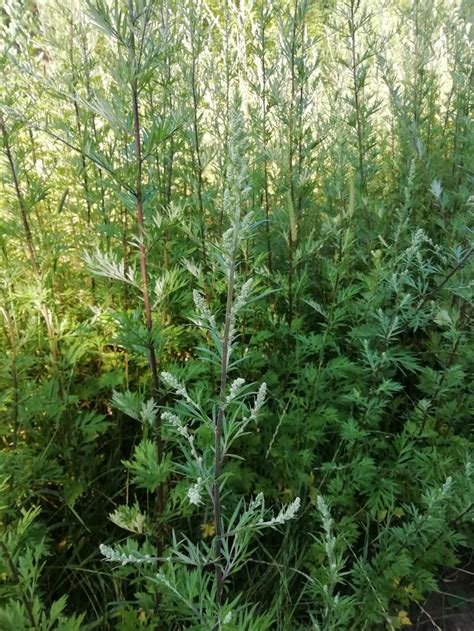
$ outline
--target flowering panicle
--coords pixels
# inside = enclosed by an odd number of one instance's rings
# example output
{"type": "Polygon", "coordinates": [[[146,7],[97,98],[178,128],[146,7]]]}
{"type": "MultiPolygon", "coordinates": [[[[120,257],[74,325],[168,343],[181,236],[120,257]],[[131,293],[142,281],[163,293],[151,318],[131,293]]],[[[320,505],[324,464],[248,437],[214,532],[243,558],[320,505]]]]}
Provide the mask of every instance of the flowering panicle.
{"type": "Polygon", "coordinates": [[[243,285],[234,303],[232,310],[232,315],[236,315],[245,305],[248,301],[249,296],[250,296],[253,284],[253,278],[249,278],[243,285]]]}
{"type": "Polygon", "coordinates": [[[286,508],[281,510],[275,519],[277,523],[285,523],[285,522],[295,518],[297,513],[299,510],[301,503],[300,497],[296,497],[294,501],[289,504],[286,508]]]}
{"type": "Polygon", "coordinates": [[[186,387],[177,380],[171,373],[167,372],[161,372],[161,377],[165,384],[174,391],[176,395],[180,396],[184,399],[189,403],[194,406],[194,402],[188,394],[186,387]]]}
{"type": "Polygon", "coordinates": [[[329,563],[329,567],[335,578],[337,568],[337,564],[335,554],[335,549],[336,539],[332,532],[333,521],[328,507],[323,497],[320,494],[317,498],[317,507],[322,519],[323,528],[325,532],[324,539],[324,546],[329,563]]]}
{"type": "Polygon", "coordinates": [[[296,497],[294,501],[289,504],[285,507],[281,509],[277,516],[267,521],[260,520],[258,525],[263,526],[270,527],[284,524],[285,522],[295,518],[301,504],[301,501],[299,497],[296,497]]]}
{"type": "Polygon", "coordinates": [[[256,420],[259,412],[263,405],[265,401],[267,390],[267,386],[264,381],[260,386],[253,406],[249,417],[244,417],[244,421],[247,425],[247,423],[256,420]]]}
{"type": "Polygon", "coordinates": [[[217,328],[215,318],[208,306],[204,298],[200,292],[196,290],[193,290],[193,297],[195,306],[203,322],[207,322],[211,329],[215,330],[217,328]]]}
{"type": "Polygon", "coordinates": [[[238,394],[245,383],[245,379],[241,378],[238,378],[233,381],[231,385],[229,394],[226,398],[226,403],[228,403],[235,399],[238,394]]]}
{"type": "Polygon", "coordinates": [[[99,549],[101,553],[107,561],[121,563],[122,565],[126,565],[132,563],[152,563],[155,559],[148,554],[144,555],[137,553],[131,553],[127,554],[118,552],[111,547],[105,544],[100,544],[99,549]]]}
{"type": "MultiPolygon", "coordinates": [[[[235,432],[233,438],[234,440],[245,432],[248,425],[252,422],[256,421],[259,412],[265,401],[267,387],[265,382],[263,382],[260,387],[255,400],[254,404],[252,408],[249,416],[244,416],[238,428],[235,432]]],[[[229,395],[226,400],[227,403],[232,400],[229,395]]]]}
{"type": "Polygon", "coordinates": [[[254,222],[255,216],[254,218],[254,214],[251,210],[242,218],[241,223],[241,230],[242,238],[247,238],[251,233],[253,228],[254,222]]]}
{"type": "Polygon", "coordinates": [[[168,411],[164,411],[162,414],[162,419],[170,423],[176,430],[179,435],[186,439],[190,447],[190,449],[194,459],[200,464],[202,460],[202,457],[198,455],[195,447],[194,440],[194,436],[189,430],[187,426],[182,423],[178,416],[168,411]]]}
{"type": "MultiPolygon", "coordinates": [[[[234,229],[235,228],[231,227],[225,231],[222,237],[222,249],[224,258],[228,266],[234,255],[235,246],[234,229]]],[[[224,200],[226,201],[228,198],[228,190],[224,194],[224,200]]]]}
{"type": "Polygon", "coordinates": [[[265,401],[267,391],[267,387],[266,382],[263,382],[260,387],[258,391],[254,406],[252,412],[252,418],[256,418],[259,412],[265,401]]]}
{"type": "Polygon", "coordinates": [[[191,486],[188,490],[187,495],[189,502],[193,505],[198,506],[202,503],[202,499],[201,495],[203,486],[203,482],[201,477],[198,477],[196,483],[191,486]]]}

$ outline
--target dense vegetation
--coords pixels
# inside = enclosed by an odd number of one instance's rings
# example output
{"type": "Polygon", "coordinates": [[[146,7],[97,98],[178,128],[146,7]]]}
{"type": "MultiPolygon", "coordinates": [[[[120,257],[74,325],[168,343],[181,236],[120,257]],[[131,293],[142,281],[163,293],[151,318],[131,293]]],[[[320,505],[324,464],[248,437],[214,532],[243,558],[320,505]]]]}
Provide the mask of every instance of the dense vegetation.
{"type": "Polygon", "coordinates": [[[0,318],[1,515],[0,554],[0,629],[42,629],[349,630],[401,629],[413,623],[412,607],[434,592],[443,569],[463,566],[472,547],[472,330],[471,241],[473,131],[470,122],[472,42],[470,4],[447,0],[4,0],[1,7],[0,318]]]}

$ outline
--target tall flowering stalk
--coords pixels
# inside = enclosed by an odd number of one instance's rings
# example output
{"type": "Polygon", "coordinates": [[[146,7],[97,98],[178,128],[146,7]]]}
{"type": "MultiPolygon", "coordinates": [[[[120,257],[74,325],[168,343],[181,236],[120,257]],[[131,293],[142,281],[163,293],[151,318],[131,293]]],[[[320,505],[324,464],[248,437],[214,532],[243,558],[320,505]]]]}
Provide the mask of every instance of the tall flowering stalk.
{"type": "MultiPolygon", "coordinates": [[[[227,283],[227,294],[224,330],[222,338],[220,385],[220,395],[218,413],[216,418],[214,435],[215,439],[215,470],[212,496],[214,513],[215,539],[215,552],[216,562],[215,566],[217,587],[216,599],[219,607],[222,601],[223,579],[223,573],[220,561],[222,542],[222,525],[220,479],[222,471],[224,452],[222,442],[222,433],[227,401],[226,392],[229,370],[229,361],[235,336],[235,316],[240,303],[244,304],[247,296],[240,294],[238,302],[234,298],[236,265],[241,241],[240,219],[241,211],[240,204],[245,172],[243,165],[239,164],[238,145],[234,144],[230,149],[230,166],[229,179],[232,187],[227,191],[226,202],[229,207],[227,210],[232,214],[231,247],[226,263],[227,283]]],[[[246,284],[243,289],[250,289],[250,285],[246,284]]]]}
{"type": "MultiPolygon", "coordinates": [[[[241,212],[246,194],[246,168],[242,157],[245,151],[244,122],[237,108],[231,119],[231,128],[228,177],[224,211],[230,225],[215,253],[226,280],[227,290],[226,306],[222,324],[212,312],[203,295],[196,289],[193,294],[197,315],[194,322],[208,334],[214,346],[205,350],[207,359],[219,370],[219,383],[215,397],[207,401],[197,397],[173,374],[163,371],[160,378],[176,397],[176,408],[162,411],[163,430],[178,442],[182,457],[173,468],[185,476],[187,490],[180,496],[186,510],[201,511],[211,508],[213,516],[211,531],[214,536],[212,546],[202,542],[196,544],[183,534],[179,540],[175,533],[164,558],[150,557],[130,548],[118,551],[102,545],[101,552],[110,561],[123,564],[134,563],[147,564],[160,561],[160,570],[148,578],[163,590],[162,607],[172,611],[174,621],[186,609],[185,620],[191,619],[200,628],[219,630],[228,628],[269,629],[271,615],[258,616],[246,603],[240,603],[240,595],[230,593],[229,579],[249,561],[251,539],[264,528],[278,528],[296,516],[300,505],[299,497],[283,508],[275,516],[268,513],[262,493],[247,503],[242,499],[232,507],[222,501],[227,494],[228,477],[224,475],[224,467],[235,441],[248,432],[257,419],[266,397],[266,384],[262,383],[253,395],[242,377],[230,378],[235,365],[232,358],[237,346],[239,315],[249,302],[252,294],[253,279],[241,280],[239,259],[242,245],[253,229],[252,215],[241,212]],[[210,431],[213,438],[206,439],[210,431]]],[[[143,520],[137,509],[127,509],[111,517],[115,523],[124,523],[124,527],[136,532],[143,520]]],[[[143,416],[144,412],[137,410],[136,417],[143,416]]]]}
{"type": "MultiPolygon", "coordinates": [[[[252,278],[244,282],[238,294],[235,289],[239,255],[242,242],[248,234],[251,222],[250,214],[242,219],[242,201],[246,193],[246,168],[242,159],[245,140],[236,135],[243,130],[244,125],[239,113],[235,112],[232,122],[233,136],[229,151],[228,185],[224,197],[224,212],[231,224],[224,236],[219,258],[227,281],[227,295],[223,331],[218,330],[215,319],[201,294],[194,292],[194,298],[199,317],[198,323],[210,331],[217,344],[217,355],[220,371],[220,380],[217,412],[213,421],[214,447],[214,455],[213,472],[202,471],[188,493],[189,502],[198,506],[201,502],[201,491],[207,486],[213,509],[213,523],[215,535],[213,547],[217,612],[221,610],[225,580],[228,576],[229,564],[223,564],[224,522],[222,512],[222,470],[229,446],[228,420],[226,415],[227,409],[238,396],[245,380],[239,378],[233,381],[228,393],[230,360],[236,341],[236,320],[238,313],[248,301],[252,287],[252,278]]],[[[251,420],[255,420],[258,410],[264,402],[266,386],[262,384],[252,413],[242,421],[240,427],[234,433],[234,439],[243,432],[244,428],[251,420]]],[[[187,439],[193,456],[199,466],[203,463],[202,459],[195,450],[194,443],[191,439],[191,434],[172,417],[166,417],[177,427],[179,434],[187,439]]],[[[161,377],[189,404],[194,405],[186,391],[165,372],[161,377]]],[[[215,629],[220,628],[221,620],[218,612],[215,629]]]]}

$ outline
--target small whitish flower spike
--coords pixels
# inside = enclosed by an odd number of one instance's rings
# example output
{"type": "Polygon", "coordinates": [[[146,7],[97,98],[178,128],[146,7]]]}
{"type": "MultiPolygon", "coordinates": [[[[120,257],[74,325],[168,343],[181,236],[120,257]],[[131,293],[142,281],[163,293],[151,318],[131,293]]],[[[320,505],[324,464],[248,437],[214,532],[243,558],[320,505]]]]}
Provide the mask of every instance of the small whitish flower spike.
{"type": "Polygon", "coordinates": [[[137,553],[131,554],[133,553],[128,554],[122,553],[116,551],[111,547],[105,544],[100,544],[99,549],[101,553],[107,561],[120,563],[123,565],[131,564],[150,563],[155,559],[148,554],[142,555],[137,553]]]}
{"type": "Polygon", "coordinates": [[[257,396],[255,403],[254,410],[255,415],[257,415],[263,405],[265,401],[267,390],[267,386],[265,382],[263,382],[260,387],[257,396]]]}
{"type": "Polygon", "coordinates": [[[193,505],[198,506],[202,503],[201,493],[202,487],[202,479],[199,477],[196,484],[192,485],[188,490],[187,494],[189,502],[193,505]]]}
{"type": "Polygon", "coordinates": [[[207,320],[212,329],[216,329],[217,327],[214,315],[211,312],[204,298],[200,292],[196,290],[193,290],[193,297],[196,309],[203,320],[207,320]]]}
{"type": "Polygon", "coordinates": [[[244,420],[255,421],[265,401],[266,396],[267,392],[267,386],[265,382],[260,385],[255,402],[250,414],[249,418],[244,420]]]}
{"type": "Polygon", "coordinates": [[[169,422],[176,430],[178,433],[180,435],[189,440],[189,432],[187,426],[183,425],[181,421],[178,416],[168,411],[164,411],[162,414],[162,420],[169,422]]]}
{"type": "Polygon", "coordinates": [[[295,518],[301,504],[301,501],[299,497],[296,497],[294,501],[287,505],[286,507],[282,508],[276,517],[274,517],[268,521],[260,520],[259,525],[262,526],[272,526],[284,524],[285,522],[295,518]]]}
{"type": "Polygon", "coordinates": [[[185,386],[178,381],[175,376],[168,372],[161,372],[160,377],[168,387],[175,391],[175,393],[183,398],[188,402],[194,405],[194,403],[189,396],[185,386]]]}
{"type": "Polygon", "coordinates": [[[188,426],[182,423],[178,416],[168,411],[164,411],[162,414],[162,419],[170,423],[176,430],[178,434],[187,440],[192,454],[197,463],[200,464],[202,460],[201,456],[198,455],[195,445],[194,439],[194,435],[189,431],[188,426]]]}
{"type": "Polygon", "coordinates": [[[230,392],[226,399],[226,403],[228,403],[234,399],[238,394],[241,389],[245,383],[245,379],[241,378],[236,378],[232,383],[230,388],[230,392]]]}
{"type": "Polygon", "coordinates": [[[171,373],[167,372],[161,372],[161,377],[162,379],[168,387],[177,391],[183,387],[178,381],[171,373]]]}
{"type": "Polygon", "coordinates": [[[286,521],[295,518],[295,517],[299,510],[301,503],[300,497],[296,497],[294,501],[288,506],[284,514],[284,521],[286,521]]]}
{"type": "Polygon", "coordinates": [[[252,288],[253,284],[253,279],[251,278],[246,281],[242,287],[240,292],[234,304],[232,311],[234,315],[238,313],[238,311],[244,307],[248,300],[251,293],[252,288]]]}

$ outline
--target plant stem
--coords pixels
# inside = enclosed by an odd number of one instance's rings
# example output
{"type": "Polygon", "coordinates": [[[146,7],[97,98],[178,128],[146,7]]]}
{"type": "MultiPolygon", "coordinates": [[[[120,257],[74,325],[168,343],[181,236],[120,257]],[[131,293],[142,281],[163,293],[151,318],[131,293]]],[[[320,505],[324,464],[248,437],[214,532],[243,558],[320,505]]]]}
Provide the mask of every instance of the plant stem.
{"type": "Polygon", "coordinates": [[[191,67],[191,87],[193,107],[193,127],[194,147],[197,175],[197,194],[200,217],[201,243],[204,269],[207,269],[206,238],[204,209],[202,190],[203,188],[203,168],[200,142],[198,118],[198,105],[197,80],[196,76],[197,66],[197,52],[195,46],[195,25],[191,24],[191,44],[192,48],[191,52],[192,56],[191,67]]]}
{"type": "Polygon", "coordinates": [[[15,189],[21,216],[27,246],[32,266],[36,275],[40,276],[40,271],[33,243],[32,235],[27,215],[26,207],[20,187],[15,164],[11,151],[8,134],[2,117],[0,115],[0,129],[2,133],[4,150],[8,161],[15,189]]]}
{"type": "MultiPolygon", "coordinates": [[[[142,192],[143,178],[142,169],[143,165],[141,141],[139,105],[139,94],[137,68],[131,83],[134,137],[137,166],[135,195],[136,199],[136,213],[139,230],[139,248],[142,297],[144,303],[146,326],[148,333],[148,360],[152,378],[153,397],[158,405],[159,382],[155,347],[152,336],[153,332],[153,324],[148,286],[147,257],[145,245],[145,235],[143,211],[143,196],[142,192]]],[[[156,429],[156,440],[158,463],[162,463],[163,451],[161,428],[161,420],[158,415],[156,429]]],[[[164,484],[160,483],[157,489],[157,503],[160,516],[164,513],[164,484]]],[[[157,555],[162,557],[163,540],[160,526],[157,542],[157,555]]],[[[135,39],[132,25],[131,28],[131,49],[134,60],[136,60],[135,49],[135,39]]],[[[131,22],[135,21],[132,0],[128,1],[131,22]]]]}
{"type": "Polygon", "coordinates": [[[20,398],[18,378],[17,359],[17,337],[13,319],[12,318],[5,307],[0,307],[0,311],[2,314],[6,339],[8,339],[10,343],[11,353],[11,374],[13,393],[12,420],[13,434],[13,446],[16,447],[19,433],[19,410],[20,398]]]}
{"type": "MultiPolygon", "coordinates": [[[[38,280],[41,280],[41,270],[36,255],[31,231],[28,219],[26,204],[20,186],[16,168],[10,145],[8,134],[2,117],[0,115],[0,130],[2,134],[4,150],[8,161],[13,181],[21,217],[28,251],[31,263],[34,273],[38,280]]],[[[45,303],[41,301],[40,308],[47,330],[48,340],[56,378],[60,392],[62,392],[62,383],[59,362],[60,358],[56,334],[51,312],[45,303]]]]}
{"type": "Polygon", "coordinates": [[[294,116],[296,92],[296,38],[297,22],[299,6],[299,0],[295,0],[292,28],[290,62],[291,88],[291,97],[288,128],[289,147],[288,160],[291,213],[290,224],[288,231],[288,322],[291,328],[293,313],[293,238],[294,234],[293,223],[295,219],[295,214],[296,203],[294,179],[294,166],[293,162],[294,154],[294,116]]]}
{"type": "Polygon", "coordinates": [[[360,183],[361,192],[366,196],[367,193],[364,158],[363,132],[361,115],[360,88],[358,83],[357,72],[358,63],[356,46],[356,34],[357,28],[355,24],[355,13],[359,6],[358,2],[356,6],[355,0],[351,0],[350,5],[350,20],[349,24],[350,32],[351,59],[352,63],[351,69],[354,93],[354,102],[358,152],[358,160],[360,183]]]}
{"type": "Polygon", "coordinates": [[[264,184],[264,203],[266,223],[267,256],[269,273],[272,274],[272,257],[270,227],[270,211],[269,188],[268,159],[268,125],[267,121],[268,113],[267,88],[267,73],[265,52],[266,42],[266,32],[267,18],[262,9],[260,34],[261,56],[262,86],[262,132],[264,184]]]}
{"type": "MultiPolygon", "coordinates": [[[[214,551],[215,557],[216,601],[218,608],[221,607],[224,581],[223,570],[220,560],[222,545],[222,535],[223,531],[220,490],[220,479],[223,463],[222,436],[225,411],[226,391],[228,376],[228,370],[231,342],[231,329],[233,316],[232,312],[235,278],[235,263],[237,251],[239,226],[240,222],[238,214],[235,219],[233,251],[228,277],[225,321],[222,345],[219,408],[215,424],[214,433],[215,442],[214,449],[215,464],[213,490],[213,501],[215,536],[215,544],[214,551]]],[[[220,618],[218,618],[215,629],[220,629],[220,618]]]]}

